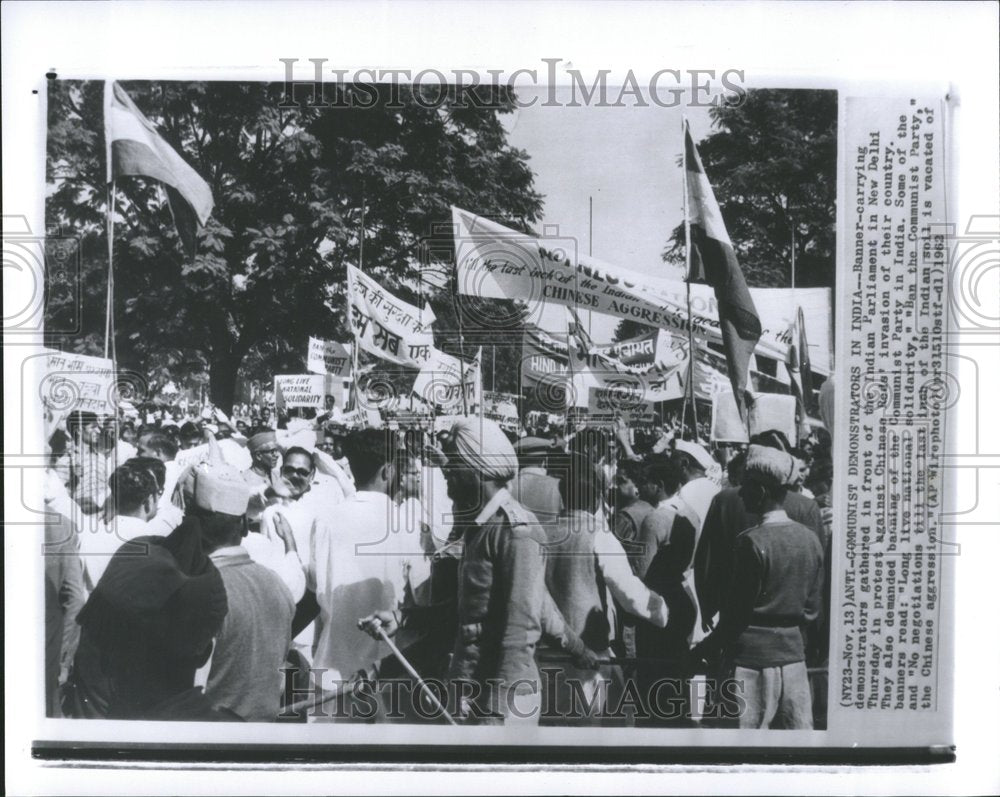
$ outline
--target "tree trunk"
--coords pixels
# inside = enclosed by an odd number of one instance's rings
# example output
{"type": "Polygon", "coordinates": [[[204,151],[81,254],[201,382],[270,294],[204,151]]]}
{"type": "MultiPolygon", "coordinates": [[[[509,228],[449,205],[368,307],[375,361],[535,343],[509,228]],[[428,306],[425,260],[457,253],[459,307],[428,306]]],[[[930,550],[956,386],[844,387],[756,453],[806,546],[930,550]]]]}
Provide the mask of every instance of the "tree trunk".
{"type": "Polygon", "coordinates": [[[235,396],[237,373],[243,358],[227,352],[218,355],[213,353],[210,360],[210,398],[213,405],[227,414],[231,414],[235,396]]]}

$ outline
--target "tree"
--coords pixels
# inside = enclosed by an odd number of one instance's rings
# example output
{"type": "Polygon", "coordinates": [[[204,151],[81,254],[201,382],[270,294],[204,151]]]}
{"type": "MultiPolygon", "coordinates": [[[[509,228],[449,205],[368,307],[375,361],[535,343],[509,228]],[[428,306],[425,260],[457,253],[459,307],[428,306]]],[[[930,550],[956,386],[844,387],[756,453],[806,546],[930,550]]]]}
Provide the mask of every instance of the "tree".
{"type": "MultiPolygon", "coordinates": [[[[119,180],[115,210],[116,347],[120,364],[146,373],[167,366],[191,370],[208,367],[212,402],[229,411],[242,364],[255,364],[248,377],[267,379],[272,373],[302,370],[308,335],[344,340],[349,336],[343,312],[346,263],[362,264],[365,271],[402,296],[419,294],[420,242],[438,225],[450,222],[450,204],[474,208],[523,229],[540,214],[541,203],[524,153],[508,145],[499,115],[513,110],[512,94],[504,86],[475,89],[485,108],[457,102],[454,93],[441,98],[404,86],[375,86],[371,107],[281,107],[286,98],[283,84],[142,82],[122,84],[141,110],[212,188],[216,206],[192,259],[181,250],[159,185],[134,178],[119,180]]],[[[51,341],[93,355],[103,339],[103,299],[106,286],[105,175],[101,82],[50,81],[46,220],[50,230],[79,236],[83,306],[76,333],[51,341]]],[[[49,328],[67,329],[62,317],[77,310],[65,297],[47,304],[49,328]]],[[[346,89],[327,86],[327,100],[343,100],[346,89]]]]}
{"type": "MultiPolygon", "coordinates": [[[[741,106],[716,106],[709,111],[715,131],[696,145],[718,201],[726,226],[749,285],[761,287],[788,287],[791,283],[791,251],[792,229],[795,233],[795,285],[805,287],[833,287],[835,283],[837,123],[837,92],[810,90],[750,90],[741,106]]],[[[683,263],[685,240],[683,223],[674,228],[663,255],[665,262],[683,263]]]]}

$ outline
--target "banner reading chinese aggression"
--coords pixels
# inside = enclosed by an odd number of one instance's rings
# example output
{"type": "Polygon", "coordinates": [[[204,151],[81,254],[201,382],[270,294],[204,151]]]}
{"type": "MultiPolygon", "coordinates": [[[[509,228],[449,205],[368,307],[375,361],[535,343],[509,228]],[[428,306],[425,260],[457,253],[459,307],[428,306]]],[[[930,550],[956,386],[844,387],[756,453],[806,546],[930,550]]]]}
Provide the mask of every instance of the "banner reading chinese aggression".
{"type": "Polygon", "coordinates": [[[339,342],[310,337],[308,345],[307,358],[307,370],[316,374],[328,374],[342,377],[350,371],[351,355],[347,348],[339,342]]]}
{"type": "MultiPolygon", "coordinates": [[[[452,207],[456,232],[457,286],[460,293],[481,297],[518,300],[526,303],[530,317],[549,302],[632,320],[671,332],[686,334],[690,325],[698,341],[723,342],[718,315],[705,315],[693,312],[690,324],[685,304],[665,295],[660,289],[661,281],[581,255],[575,258],[559,246],[550,250],[545,241],[510,229],[475,214],[452,207]]],[[[787,346],[770,339],[761,339],[756,349],[759,354],[784,361],[787,346]]]]}
{"type": "Polygon", "coordinates": [[[425,311],[396,297],[355,267],[347,265],[347,291],[350,327],[361,350],[380,358],[399,365],[419,368],[430,358],[433,339],[431,328],[434,318],[429,306],[425,311]]]}

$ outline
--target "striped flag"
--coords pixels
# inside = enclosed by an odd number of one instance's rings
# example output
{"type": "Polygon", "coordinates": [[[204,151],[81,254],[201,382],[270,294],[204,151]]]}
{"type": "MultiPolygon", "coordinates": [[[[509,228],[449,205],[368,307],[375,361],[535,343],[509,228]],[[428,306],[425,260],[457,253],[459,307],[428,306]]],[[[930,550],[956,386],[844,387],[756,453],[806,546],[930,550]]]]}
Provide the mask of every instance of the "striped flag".
{"type": "Polygon", "coordinates": [[[791,324],[788,333],[789,339],[788,352],[785,364],[791,383],[792,391],[798,402],[801,432],[805,433],[807,429],[806,419],[810,410],[811,388],[812,380],[811,371],[805,327],[804,314],[799,306],[795,319],[791,324]]]}
{"type": "Polygon", "coordinates": [[[742,418],[746,418],[744,395],[746,389],[749,360],[762,334],[761,323],[724,224],[719,207],[691,136],[689,127],[685,122],[685,174],[691,242],[689,281],[705,283],[713,286],[718,304],[720,324],[729,377],[742,418]]]}
{"type": "Polygon", "coordinates": [[[140,176],[157,180],[165,185],[172,215],[179,235],[187,251],[193,255],[196,248],[196,233],[199,225],[204,226],[210,216],[214,202],[209,186],[160,135],[153,124],[144,116],[121,86],[115,81],[105,81],[104,111],[107,173],[108,183],[120,176],[140,176]]]}

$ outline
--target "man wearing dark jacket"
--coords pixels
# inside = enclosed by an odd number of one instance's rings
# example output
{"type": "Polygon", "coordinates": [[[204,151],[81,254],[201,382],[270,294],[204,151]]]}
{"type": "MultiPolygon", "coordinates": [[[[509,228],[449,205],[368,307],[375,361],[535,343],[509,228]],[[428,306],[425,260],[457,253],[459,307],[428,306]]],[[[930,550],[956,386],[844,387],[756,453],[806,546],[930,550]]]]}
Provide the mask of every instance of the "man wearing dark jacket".
{"type": "Polygon", "coordinates": [[[712,661],[724,655],[735,664],[734,680],[742,685],[744,705],[738,721],[741,728],[812,729],[812,705],[805,660],[804,629],[819,616],[823,584],[823,550],[815,532],[790,519],[783,508],[788,481],[794,475],[796,463],[789,453],[751,444],[740,495],[748,510],[761,515],[761,522],[738,536],[733,549],[732,586],[722,607],[719,625],[694,651],[695,660],[712,661]]]}

